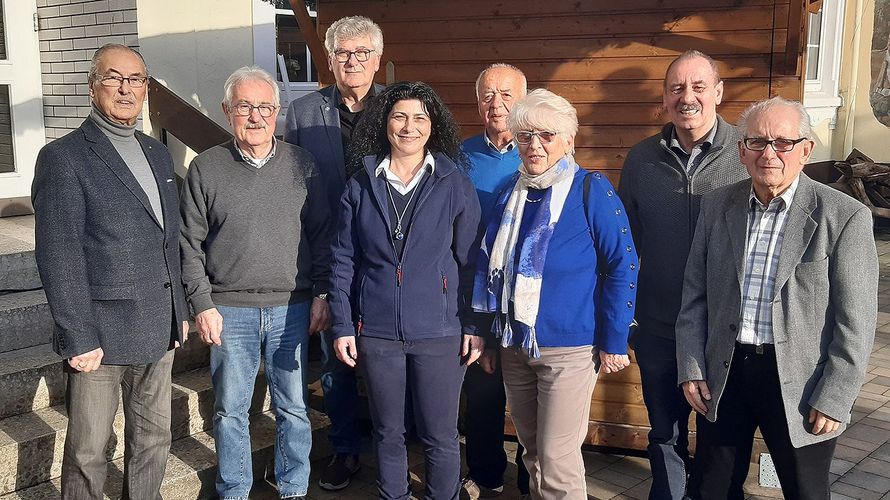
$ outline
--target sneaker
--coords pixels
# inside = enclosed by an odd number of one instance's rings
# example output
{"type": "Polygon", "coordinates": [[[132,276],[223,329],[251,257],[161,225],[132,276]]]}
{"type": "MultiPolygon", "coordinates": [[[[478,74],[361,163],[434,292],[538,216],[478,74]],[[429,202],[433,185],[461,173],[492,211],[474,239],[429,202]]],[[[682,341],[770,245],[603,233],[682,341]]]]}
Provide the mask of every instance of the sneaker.
{"type": "Polygon", "coordinates": [[[481,498],[492,498],[500,496],[503,491],[503,485],[493,489],[485,487],[476,483],[471,477],[465,477],[461,483],[461,487],[460,498],[466,500],[475,500],[481,498]]]}
{"type": "Polygon", "coordinates": [[[360,464],[357,455],[343,454],[337,453],[332,459],[326,468],[322,473],[319,481],[319,485],[322,489],[330,491],[336,491],[341,490],[349,486],[351,479],[360,469],[360,464]]]}

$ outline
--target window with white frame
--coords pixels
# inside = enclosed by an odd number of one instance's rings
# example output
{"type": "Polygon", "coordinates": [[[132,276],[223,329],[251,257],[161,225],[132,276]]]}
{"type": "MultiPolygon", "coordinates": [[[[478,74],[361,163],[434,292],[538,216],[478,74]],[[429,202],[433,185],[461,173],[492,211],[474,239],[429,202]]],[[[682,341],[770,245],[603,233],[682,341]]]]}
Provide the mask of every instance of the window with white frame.
{"type": "Polygon", "coordinates": [[[837,108],[842,105],[842,99],[839,94],[839,75],[842,51],[843,19],[845,0],[823,0],[819,11],[809,14],[809,25],[806,56],[804,104],[808,111],[814,124],[829,118],[829,127],[833,129],[836,124],[837,108]]]}
{"type": "MultiPolygon", "coordinates": [[[[307,45],[305,35],[301,32],[288,0],[253,0],[254,52],[255,64],[275,75],[282,91],[282,108],[285,109],[290,100],[295,99],[318,88],[318,77],[307,45]]],[[[317,14],[316,10],[317,0],[304,0],[310,17],[315,21],[317,14]]]]}

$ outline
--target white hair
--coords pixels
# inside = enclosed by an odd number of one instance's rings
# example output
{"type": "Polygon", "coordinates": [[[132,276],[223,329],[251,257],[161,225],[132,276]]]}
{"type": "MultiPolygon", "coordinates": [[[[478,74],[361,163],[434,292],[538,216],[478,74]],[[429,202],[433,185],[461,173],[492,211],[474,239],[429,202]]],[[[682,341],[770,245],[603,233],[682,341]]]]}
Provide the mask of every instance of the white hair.
{"type": "Polygon", "coordinates": [[[575,136],[578,130],[577,110],[564,98],[546,89],[534,89],[523,98],[516,102],[508,117],[508,126],[514,137],[520,130],[546,130],[556,132],[561,135],[571,138],[575,136]]]}
{"type": "Polygon", "coordinates": [[[480,86],[484,77],[489,71],[497,69],[507,69],[516,72],[520,78],[521,84],[522,95],[527,94],[527,80],[525,75],[521,70],[514,66],[506,63],[495,63],[488,66],[480,72],[476,80],[475,87],[477,102],[480,97],[480,86]]]}
{"type": "Polygon", "coordinates": [[[245,66],[238,69],[229,76],[225,82],[224,87],[224,98],[222,104],[228,108],[231,108],[235,88],[240,84],[249,81],[261,81],[267,83],[272,87],[274,94],[274,100],[273,105],[280,106],[280,92],[276,80],[265,70],[257,66],[245,66]]]}
{"type": "Polygon", "coordinates": [[[368,18],[363,16],[348,16],[340,19],[332,23],[326,31],[325,38],[325,47],[329,55],[332,54],[336,49],[338,42],[345,40],[352,40],[366,36],[370,38],[371,44],[373,49],[378,55],[382,56],[384,47],[383,40],[383,35],[380,28],[375,22],[368,18]]]}
{"type": "Polygon", "coordinates": [[[798,101],[790,100],[780,96],[776,96],[769,99],[757,102],[749,106],[740,116],[737,126],[742,137],[747,137],[748,128],[751,121],[755,116],[761,116],[768,111],[779,106],[784,106],[792,109],[798,114],[798,137],[805,138],[812,138],[813,134],[809,116],[803,105],[798,101]]]}

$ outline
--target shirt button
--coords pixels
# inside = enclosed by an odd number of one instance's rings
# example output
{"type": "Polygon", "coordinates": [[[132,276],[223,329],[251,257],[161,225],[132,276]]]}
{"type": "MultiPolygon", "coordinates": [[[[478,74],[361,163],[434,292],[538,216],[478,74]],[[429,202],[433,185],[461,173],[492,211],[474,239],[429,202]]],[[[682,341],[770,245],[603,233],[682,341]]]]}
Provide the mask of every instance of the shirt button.
{"type": "Polygon", "coordinates": [[[729,326],[729,330],[733,332],[734,332],[738,329],[737,328],[736,324],[730,324],[729,326]]]}
{"type": "Polygon", "coordinates": [[[725,368],[729,368],[730,364],[728,361],[724,361],[723,364],[725,368]]]}

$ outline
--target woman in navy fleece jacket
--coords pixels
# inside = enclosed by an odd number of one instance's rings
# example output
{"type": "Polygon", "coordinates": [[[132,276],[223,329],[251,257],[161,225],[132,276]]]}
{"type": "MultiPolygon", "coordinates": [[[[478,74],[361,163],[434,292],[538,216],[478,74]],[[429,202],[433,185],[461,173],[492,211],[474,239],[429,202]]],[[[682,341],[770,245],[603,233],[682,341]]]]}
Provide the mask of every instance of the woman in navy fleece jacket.
{"type": "Polygon", "coordinates": [[[587,499],[581,446],[587,433],[591,396],[599,368],[610,374],[630,364],[626,353],[628,329],[633,317],[637,259],[623,206],[608,180],[598,172],[588,173],[573,161],[574,139],[578,126],[576,112],[568,100],[539,88],[515,104],[508,119],[522,162],[518,173],[499,196],[478,257],[473,297],[473,309],[487,314],[501,348],[502,371],[512,418],[521,444],[526,448],[523,460],[529,472],[533,499],[587,499]]]}
{"type": "Polygon", "coordinates": [[[481,336],[462,335],[462,319],[468,316],[474,269],[469,260],[479,248],[474,246],[480,217],[478,197],[463,169],[464,160],[456,124],[447,108],[428,85],[419,82],[393,84],[375,98],[354,132],[350,158],[357,173],[346,183],[333,250],[333,287],[329,296],[333,315],[334,348],[340,361],[363,370],[368,390],[378,468],[378,489],[380,499],[408,499],[407,452],[404,439],[406,390],[410,390],[415,427],[425,449],[427,498],[440,499],[458,498],[460,461],[457,425],[459,395],[466,362],[476,361],[484,346],[481,336]]]}

